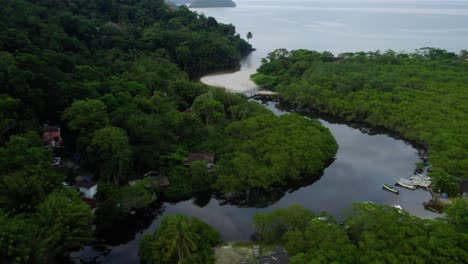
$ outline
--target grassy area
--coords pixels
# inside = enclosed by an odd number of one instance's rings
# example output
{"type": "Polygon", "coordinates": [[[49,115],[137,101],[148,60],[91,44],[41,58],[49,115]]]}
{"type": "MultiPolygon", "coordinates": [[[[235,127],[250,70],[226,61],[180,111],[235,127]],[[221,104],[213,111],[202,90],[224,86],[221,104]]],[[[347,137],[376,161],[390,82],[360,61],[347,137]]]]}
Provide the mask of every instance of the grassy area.
{"type": "Polygon", "coordinates": [[[237,264],[242,263],[243,259],[247,259],[247,263],[256,263],[253,253],[253,245],[259,245],[261,249],[260,252],[262,256],[271,254],[276,245],[271,244],[259,243],[255,243],[239,242],[237,243],[229,243],[216,247],[215,250],[216,264],[237,264]]]}

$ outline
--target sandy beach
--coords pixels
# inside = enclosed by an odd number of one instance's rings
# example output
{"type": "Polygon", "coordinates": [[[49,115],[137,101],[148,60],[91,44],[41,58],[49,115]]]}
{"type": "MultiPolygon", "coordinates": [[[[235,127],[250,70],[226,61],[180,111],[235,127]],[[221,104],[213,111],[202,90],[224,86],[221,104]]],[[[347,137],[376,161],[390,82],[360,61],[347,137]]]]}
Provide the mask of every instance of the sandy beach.
{"type": "Polygon", "coordinates": [[[203,83],[212,86],[221,87],[233,92],[242,93],[253,89],[258,87],[249,77],[256,72],[256,69],[250,68],[252,69],[243,70],[235,72],[229,73],[214,74],[205,76],[199,80],[203,83]]]}

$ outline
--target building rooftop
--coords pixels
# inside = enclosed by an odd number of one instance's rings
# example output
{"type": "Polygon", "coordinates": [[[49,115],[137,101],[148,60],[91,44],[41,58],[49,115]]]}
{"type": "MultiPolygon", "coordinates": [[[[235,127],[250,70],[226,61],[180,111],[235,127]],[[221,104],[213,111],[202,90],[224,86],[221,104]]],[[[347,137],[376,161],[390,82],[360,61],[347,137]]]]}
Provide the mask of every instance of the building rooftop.
{"type": "Polygon", "coordinates": [[[185,164],[187,165],[192,163],[196,161],[207,161],[207,162],[212,164],[214,163],[215,155],[214,153],[189,153],[187,156],[187,160],[185,164]]]}
{"type": "Polygon", "coordinates": [[[80,188],[80,187],[89,189],[95,186],[96,184],[95,182],[91,180],[87,177],[83,177],[82,180],[78,181],[77,181],[75,185],[80,188]]]}

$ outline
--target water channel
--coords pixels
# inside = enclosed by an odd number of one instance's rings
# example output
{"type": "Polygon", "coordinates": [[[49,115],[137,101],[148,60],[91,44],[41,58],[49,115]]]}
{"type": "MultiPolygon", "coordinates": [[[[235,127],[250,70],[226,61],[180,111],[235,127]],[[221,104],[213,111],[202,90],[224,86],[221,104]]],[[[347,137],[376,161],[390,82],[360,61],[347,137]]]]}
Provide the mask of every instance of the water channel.
{"type": "MultiPolygon", "coordinates": [[[[250,30],[253,34],[252,44],[257,50],[241,62],[241,71],[207,75],[200,80],[205,83],[225,87],[234,90],[250,89],[254,84],[248,78],[261,63],[261,58],[276,48],[327,50],[336,53],[346,51],[388,49],[410,51],[427,45],[455,51],[463,48],[463,43],[468,43],[468,28],[459,25],[468,25],[468,4],[461,1],[444,1],[444,5],[434,1],[410,1],[349,0],[317,1],[237,0],[238,7],[230,9],[223,8],[194,10],[213,17],[224,23],[232,23],[243,36],[250,30]]],[[[180,213],[198,217],[219,231],[225,241],[248,241],[252,231],[251,221],[254,213],[269,211],[295,204],[299,204],[316,212],[326,211],[338,217],[355,202],[372,201],[379,204],[400,205],[410,213],[423,218],[433,218],[440,215],[424,210],[422,203],[430,198],[430,194],[422,189],[413,191],[400,188],[400,194],[396,195],[382,190],[382,183],[393,184],[396,178],[412,175],[416,162],[421,160],[420,151],[410,144],[384,131],[375,131],[370,128],[348,124],[335,118],[314,113],[306,113],[312,117],[317,117],[323,125],[330,129],[339,146],[335,161],[324,170],[321,177],[293,186],[287,191],[271,200],[259,202],[257,206],[243,206],[208,197],[175,203],[156,204],[146,215],[134,220],[127,230],[119,230],[122,234],[121,240],[99,247],[86,247],[71,255],[85,263],[138,263],[138,244],[143,234],[153,232],[163,215],[180,213]]],[[[277,114],[286,114],[275,102],[269,102],[264,105],[277,114]]]]}

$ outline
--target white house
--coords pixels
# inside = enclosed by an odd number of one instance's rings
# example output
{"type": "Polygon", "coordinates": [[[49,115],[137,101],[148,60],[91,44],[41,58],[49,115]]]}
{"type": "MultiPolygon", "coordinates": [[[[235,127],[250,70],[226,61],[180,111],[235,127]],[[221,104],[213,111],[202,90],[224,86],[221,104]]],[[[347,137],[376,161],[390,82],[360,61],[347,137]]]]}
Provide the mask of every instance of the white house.
{"type": "Polygon", "coordinates": [[[85,179],[82,180],[76,183],[76,185],[85,198],[94,198],[97,192],[97,184],[91,180],[85,178],[85,179]]]}

